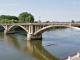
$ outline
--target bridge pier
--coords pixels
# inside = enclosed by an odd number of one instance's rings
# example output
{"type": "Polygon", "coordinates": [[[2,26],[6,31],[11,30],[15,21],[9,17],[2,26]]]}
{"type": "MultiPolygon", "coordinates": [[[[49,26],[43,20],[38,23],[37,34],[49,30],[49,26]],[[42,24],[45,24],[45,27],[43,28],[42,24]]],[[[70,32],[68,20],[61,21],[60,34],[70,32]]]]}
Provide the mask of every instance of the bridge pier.
{"type": "Polygon", "coordinates": [[[4,30],[4,34],[11,34],[15,33],[15,30],[10,31],[6,30],[4,30]]]}
{"type": "Polygon", "coordinates": [[[27,36],[27,40],[42,40],[42,34],[40,35],[35,35],[28,33],[27,36]]]}

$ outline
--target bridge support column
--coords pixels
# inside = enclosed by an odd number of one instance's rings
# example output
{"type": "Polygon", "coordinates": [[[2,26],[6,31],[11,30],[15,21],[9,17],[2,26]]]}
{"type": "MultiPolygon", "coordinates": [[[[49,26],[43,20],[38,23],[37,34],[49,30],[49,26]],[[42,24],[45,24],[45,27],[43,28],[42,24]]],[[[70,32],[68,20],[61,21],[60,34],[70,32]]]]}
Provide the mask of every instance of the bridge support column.
{"type": "Polygon", "coordinates": [[[4,34],[11,34],[15,33],[15,30],[10,31],[4,30],[4,34]]]}
{"type": "Polygon", "coordinates": [[[42,40],[42,34],[40,35],[35,35],[28,33],[27,36],[27,40],[42,40]]]}
{"type": "Polygon", "coordinates": [[[6,34],[7,30],[4,30],[4,34],[6,34]]]}

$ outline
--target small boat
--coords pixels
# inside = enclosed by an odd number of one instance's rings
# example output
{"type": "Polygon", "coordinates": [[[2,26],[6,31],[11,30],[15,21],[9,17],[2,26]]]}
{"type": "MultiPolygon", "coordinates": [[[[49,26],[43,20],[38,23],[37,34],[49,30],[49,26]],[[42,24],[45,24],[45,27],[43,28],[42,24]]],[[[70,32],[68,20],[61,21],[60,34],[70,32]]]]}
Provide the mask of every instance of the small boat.
{"type": "Polygon", "coordinates": [[[51,46],[51,44],[46,44],[46,46],[51,46]]]}
{"type": "Polygon", "coordinates": [[[48,43],[50,44],[46,44],[46,46],[56,45],[54,44],[56,43],[48,43]]]}

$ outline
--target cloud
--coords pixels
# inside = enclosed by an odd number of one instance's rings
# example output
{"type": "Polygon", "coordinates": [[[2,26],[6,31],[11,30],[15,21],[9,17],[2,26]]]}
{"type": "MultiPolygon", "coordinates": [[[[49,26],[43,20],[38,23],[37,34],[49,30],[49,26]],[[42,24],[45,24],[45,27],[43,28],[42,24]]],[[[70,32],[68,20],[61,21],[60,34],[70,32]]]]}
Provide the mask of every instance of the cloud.
{"type": "Polygon", "coordinates": [[[20,6],[20,4],[16,4],[15,3],[11,4],[5,4],[5,6],[20,6]]]}
{"type": "Polygon", "coordinates": [[[69,12],[65,12],[65,14],[72,14],[69,12]]]}
{"type": "Polygon", "coordinates": [[[54,14],[54,12],[46,11],[48,12],[43,11],[39,11],[38,13],[49,14],[54,14]]]}
{"type": "Polygon", "coordinates": [[[64,14],[80,14],[80,12],[64,12],[64,14]]]}
{"type": "Polygon", "coordinates": [[[80,14],[80,12],[75,12],[75,14],[80,14]]]}
{"type": "Polygon", "coordinates": [[[79,3],[77,2],[73,2],[74,5],[75,3],[75,5],[79,3]]]}
{"type": "Polygon", "coordinates": [[[80,2],[72,2],[73,4],[78,5],[76,4],[80,5],[80,2]]]}
{"type": "Polygon", "coordinates": [[[2,11],[4,10],[0,10],[0,13],[4,12],[2,11]]]}
{"type": "Polygon", "coordinates": [[[48,14],[54,14],[54,12],[45,12],[48,14]]]}

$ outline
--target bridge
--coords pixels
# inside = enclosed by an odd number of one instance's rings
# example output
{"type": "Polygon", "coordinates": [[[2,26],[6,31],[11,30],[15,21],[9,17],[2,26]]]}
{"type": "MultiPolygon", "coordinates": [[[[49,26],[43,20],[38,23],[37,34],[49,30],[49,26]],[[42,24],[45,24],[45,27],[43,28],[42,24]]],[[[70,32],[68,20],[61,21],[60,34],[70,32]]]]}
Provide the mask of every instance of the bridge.
{"type": "Polygon", "coordinates": [[[15,28],[19,26],[20,27],[24,29],[26,31],[27,35],[27,40],[42,40],[42,33],[46,31],[46,30],[51,28],[54,27],[61,27],[59,26],[64,27],[70,27],[71,26],[80,27],[80,23],[76,22],[75,23],[65,22],[53,22],[49,23],[10,23],[12,24],[8,23],[4,24],[0,24],[0,27],[1,25],[4,29],[4,34],[15,33],[15,28]]]}

